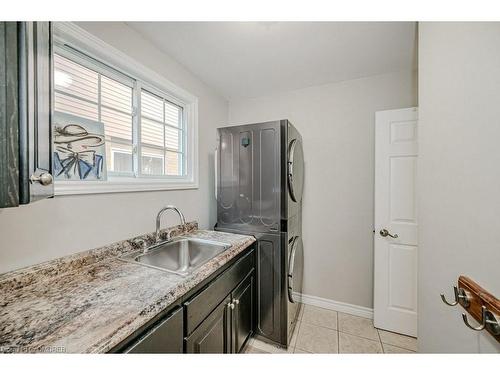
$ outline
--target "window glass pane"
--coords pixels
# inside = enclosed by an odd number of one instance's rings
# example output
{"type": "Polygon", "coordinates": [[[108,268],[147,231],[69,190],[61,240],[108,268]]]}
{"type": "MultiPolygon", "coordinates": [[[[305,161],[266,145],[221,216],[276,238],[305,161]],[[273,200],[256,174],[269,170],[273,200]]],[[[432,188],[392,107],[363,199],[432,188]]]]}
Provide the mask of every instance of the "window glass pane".
{"type": "Polygon", "coordinates": [[[150,118],[158,121],[163,123],[163,101],[159,98],[153,95],[146,92],[147,91],[141,91],[141,115],[146,116],[150,118]]]}
{"type": "Polygon", "coordinates": [[[132,88],[129,87],[111,79],[101,75],[101,104],[128,113],[132,113],[132,88]]]}
{"type": "Polygon", "coordinates": [[[165,145],[167,148],[174,149],[179,151],[179,147],[180,131],[176,129],[166,126],[165,129],[165,145]]]}
{"type": "Polygon", "coordinates": [[[173,175],[177,176],[181,175],[182,167],[181,169],[182,158],[182,154],[176,153],[177,152],[166,151],[166,172],[164,172],[168,175],[173,175]]]}
{"type": "Polygon", "coordinates": [[[97,103],[98,99],[98,73],[71,61],[59,55],[55,54],[54,57],[54,79],[55,89],[71,95],[75,95],[83,99],[97,103]]]}
{"type": "MultiPolygon", "coordinates": [[[[142,90],[141,97],[141,143],[143,147],[149,145],[158,147],[155,152],[161,152],[165,160],[162,174],[178,176],[183,174],[183,144],[182,139],[183,135],[182,122],[182,108],[166,100],[142,90]],[[158,121],[152,121],[151,118],[155,118],[158,121]]],[[[143,167],[142,173],[147,173],[145,169],[151,171],[151,161],[149,161],[148,167],[143,167]]]]}
{"type": "Polygon", "coordinates": [[[150,148],[143,147],[141,152],[142,172],[143,174],[154,175],[163,175],[164,165],[163,167],[164,162],[164,158],[163,151],[158,149],[150,148]]]}
{"type": "Polygon", "coordinates": [[[54,96],[55,101],[54,106],[54,110],[66,113],[96,121],[98,120],[98,108],[97,104],[93,104],[55,91],[54,96]]]}
{"type": "Polygon", "coordinates": [[[101,113],[101,120],[104,124],[104,128],[106,137],[115,137],[132,142],[132,116],[124,114],[120,112],[103,107],[102,106],[101,113]]]}
{"type": "Polygon", "coordinates": [[[107,163],[108,171],[111,171],[121,173],[129,173],[133,172],[132,146],[123,144],[110,142],[106,142],[107,163]]]}
{"type": "Polygon", "coordinates": [[[173,105],[172,103],[166,102],[165,103],[165,122],[169,125],[177,127],[181,127],[180,118],[180,111],[181,109],[177,106],[173,105]]]}
{"type": "Polygon", "coordinates": [[[164,139],[163,141],[164,133],[164,125],[160,123],[146,119],[147,118],[142,118],[141,123],[141,136],[142,144],[146,144],[164,147],[164,139]]]}

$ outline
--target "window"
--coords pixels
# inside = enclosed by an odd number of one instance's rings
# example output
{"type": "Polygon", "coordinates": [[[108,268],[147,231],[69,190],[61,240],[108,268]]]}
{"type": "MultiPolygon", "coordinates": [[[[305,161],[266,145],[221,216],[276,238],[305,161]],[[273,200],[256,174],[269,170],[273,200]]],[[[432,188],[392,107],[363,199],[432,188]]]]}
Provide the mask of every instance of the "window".
{"type": "Polygon", "coordinates": [[[54,51],[54,110],[104,123],[108,181],[86,181],[56,182],[56,193],[68,194],[77,193],[172,189],[197,187],[196,133],[197,129],[197,103],[196,99],[144,67],[70,23],[55,23],[56,41],[54,51]]]}
{"type": "Polygon", "coordinates": [[[184,138],[182,124],[182,108],[172,103],[145,90],[141,90],[141,148],[142,174],[181,175],[183,170],[183,151],[182,147],[184,138]],[[160,170],[158,168],[160,161],[162,166],[160,170]]]}

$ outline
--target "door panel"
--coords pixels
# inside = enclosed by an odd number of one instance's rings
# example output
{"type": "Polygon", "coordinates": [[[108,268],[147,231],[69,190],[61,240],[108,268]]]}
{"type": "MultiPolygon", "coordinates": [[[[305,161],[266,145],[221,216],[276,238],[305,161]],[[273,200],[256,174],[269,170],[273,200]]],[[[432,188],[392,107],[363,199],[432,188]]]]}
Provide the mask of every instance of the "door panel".
{"type": "Polygon", "coordinates": [[[217,354],[230,352],[230,333],[231,325],[230,321],[229,304],[231,300],[228,296],[205,320],[186,340],[186,353],[212,353],[217,354]]]}
{"type": "Polygon", "coordinates": [[[408,310],[410,313],[416,311],[417,297],[416,283],[417,279],[417,258],[416,247],[412,246],[391,244],[389,247],[389,283],[388,281],[389,288],[388,309],[408,310]]]}
{"type": "Polygon", "coordinates": [[[417,154],[418,149],[417,138],[418,133],[416,108],[377,112],[376,117],[375,164],[375,228],[374,249],[375,253],[374,320],[375,327],[408,335],[416,336],[417,322],[417,231],[418,227],[416,198],[417,154]],[[384,229],[396,237],[384,236],[379,232],[384,229]]]}
{"type": "Polygon", "coordinates": [[[391,184],[390,188],[391,192],[390,199],[390,216],[393,223],[416,223],[416,203],[415,199],[416,177],[416,164],[417,158],[412,156],[406,157],[398,157],[400,156],[390,158],[390,172],[391,176],[390,183],[391,184]]]}
{"type": "Polygon", "coordinates": [[[234,309],[232,312],[232,345],[234,353],[239,353],[247,339],[249,338],[253,331],[254,321],[254,275],[252,272],[246,279],[242,281],[240,285],[236,288],[232,294],[232,302],[234,305],[234,309]]]}

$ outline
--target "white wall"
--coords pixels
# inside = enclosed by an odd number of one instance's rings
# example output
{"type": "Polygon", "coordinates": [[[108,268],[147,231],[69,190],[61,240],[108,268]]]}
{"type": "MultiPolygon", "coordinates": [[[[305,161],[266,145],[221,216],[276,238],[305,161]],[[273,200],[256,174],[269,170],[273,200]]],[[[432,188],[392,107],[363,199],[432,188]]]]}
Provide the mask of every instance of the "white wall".
{"type": "Polygon", "coordinates": [[[411,72],[399,72],[303,89],[276,95],[248,100],[229,102],[229,121],[231,125],[287,118],[296,126],[303,136],[305,159],[305,182],[303,206],[303,231],[305,260],[304,283],[304,293],[333,300],[371,308],[373,304],[373,233],[374,143],[374,119],[375,111],[416,106],[416,75],[411,72]]]}
{"type": "MultiPolygon", "coordinates": [[[[201,228],[213,227],[216,219],[216,209],[213,190],[213,164],[212,160],[216,137],[215,129],[226,124],[228,107],[226,100],[219,96],[189,72],[158,49],[125,24],[113,22],[77,23],[101,39],[129,55],[137,61],[163,75],[169,80],[195,95],[199,98],[199,190],[86,195],[82,196],[58,197],[23,207],[8,209],[0,209],[0,273],[72,253],[85,250],[154,230],[155,213],[165,204],[175,204],[185,213],[187,220],[198,220],[201,228]]],[[[165,220],[173,224],[179,220],[170,213],[165,220]]]]}
{"type": "Polygon", "coordinates": [[[487,334],[473,332],[464,325],[460,315],[463,309],[447,307],[440,300],[439,294],[445,292],[449,297],[459,275],[468,275],[496,296],[500,295],[500,62],[500,23],[421,23],[419,27],[419,171],[419,307],[418,320],[419,352],[500,352],[500,345],[487,334]]]}

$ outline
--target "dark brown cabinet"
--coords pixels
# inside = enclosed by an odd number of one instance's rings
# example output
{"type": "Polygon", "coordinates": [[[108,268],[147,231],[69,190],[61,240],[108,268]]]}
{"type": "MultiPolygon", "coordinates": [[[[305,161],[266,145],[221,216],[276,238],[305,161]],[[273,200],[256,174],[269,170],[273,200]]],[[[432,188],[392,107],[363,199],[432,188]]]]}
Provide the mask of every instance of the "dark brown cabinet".
{"type": "Polygon", "coordinates": [[[186,338],[186,353],[239,353],[247,340],[253,333],[254,319],[254,275],[252,271],[223,301],[193,332],[190,336],[186,338]]]}
{"type": "Polygon", "coordinates": [[[17,33],[17,22],[0,22],[0,138],[0,208],[19,206],[19,129],[18,118],[19,114],[18,101],[18,65],[17,52],[18,48],[17,33]]]}
{"type": "Polygon", "coordinates": [[[246,278],[234,291],[232,294],[233,297],[231,307],[233,307],[231,312],[232,318],[232,353],[239,353],[247,340],[253,334],[255,305],[254,298],[254,274],[250,273],[246,278]]]}
{"type": "Polygon", "coordinates": [[[227,297],[203,322],[186,340],[186,353],[229,353],[231,349],[230,344],[231,335],[230,334],[231,330],[230,313],[231,297],[227,297]]]}
{"type": "Polygon", "coordinates": [[[52,27],[50,22],[0,22],[0,189],[0,207],[14,207],[41,199],[53,196],[51,135],[52,97],[52,27]]]}

